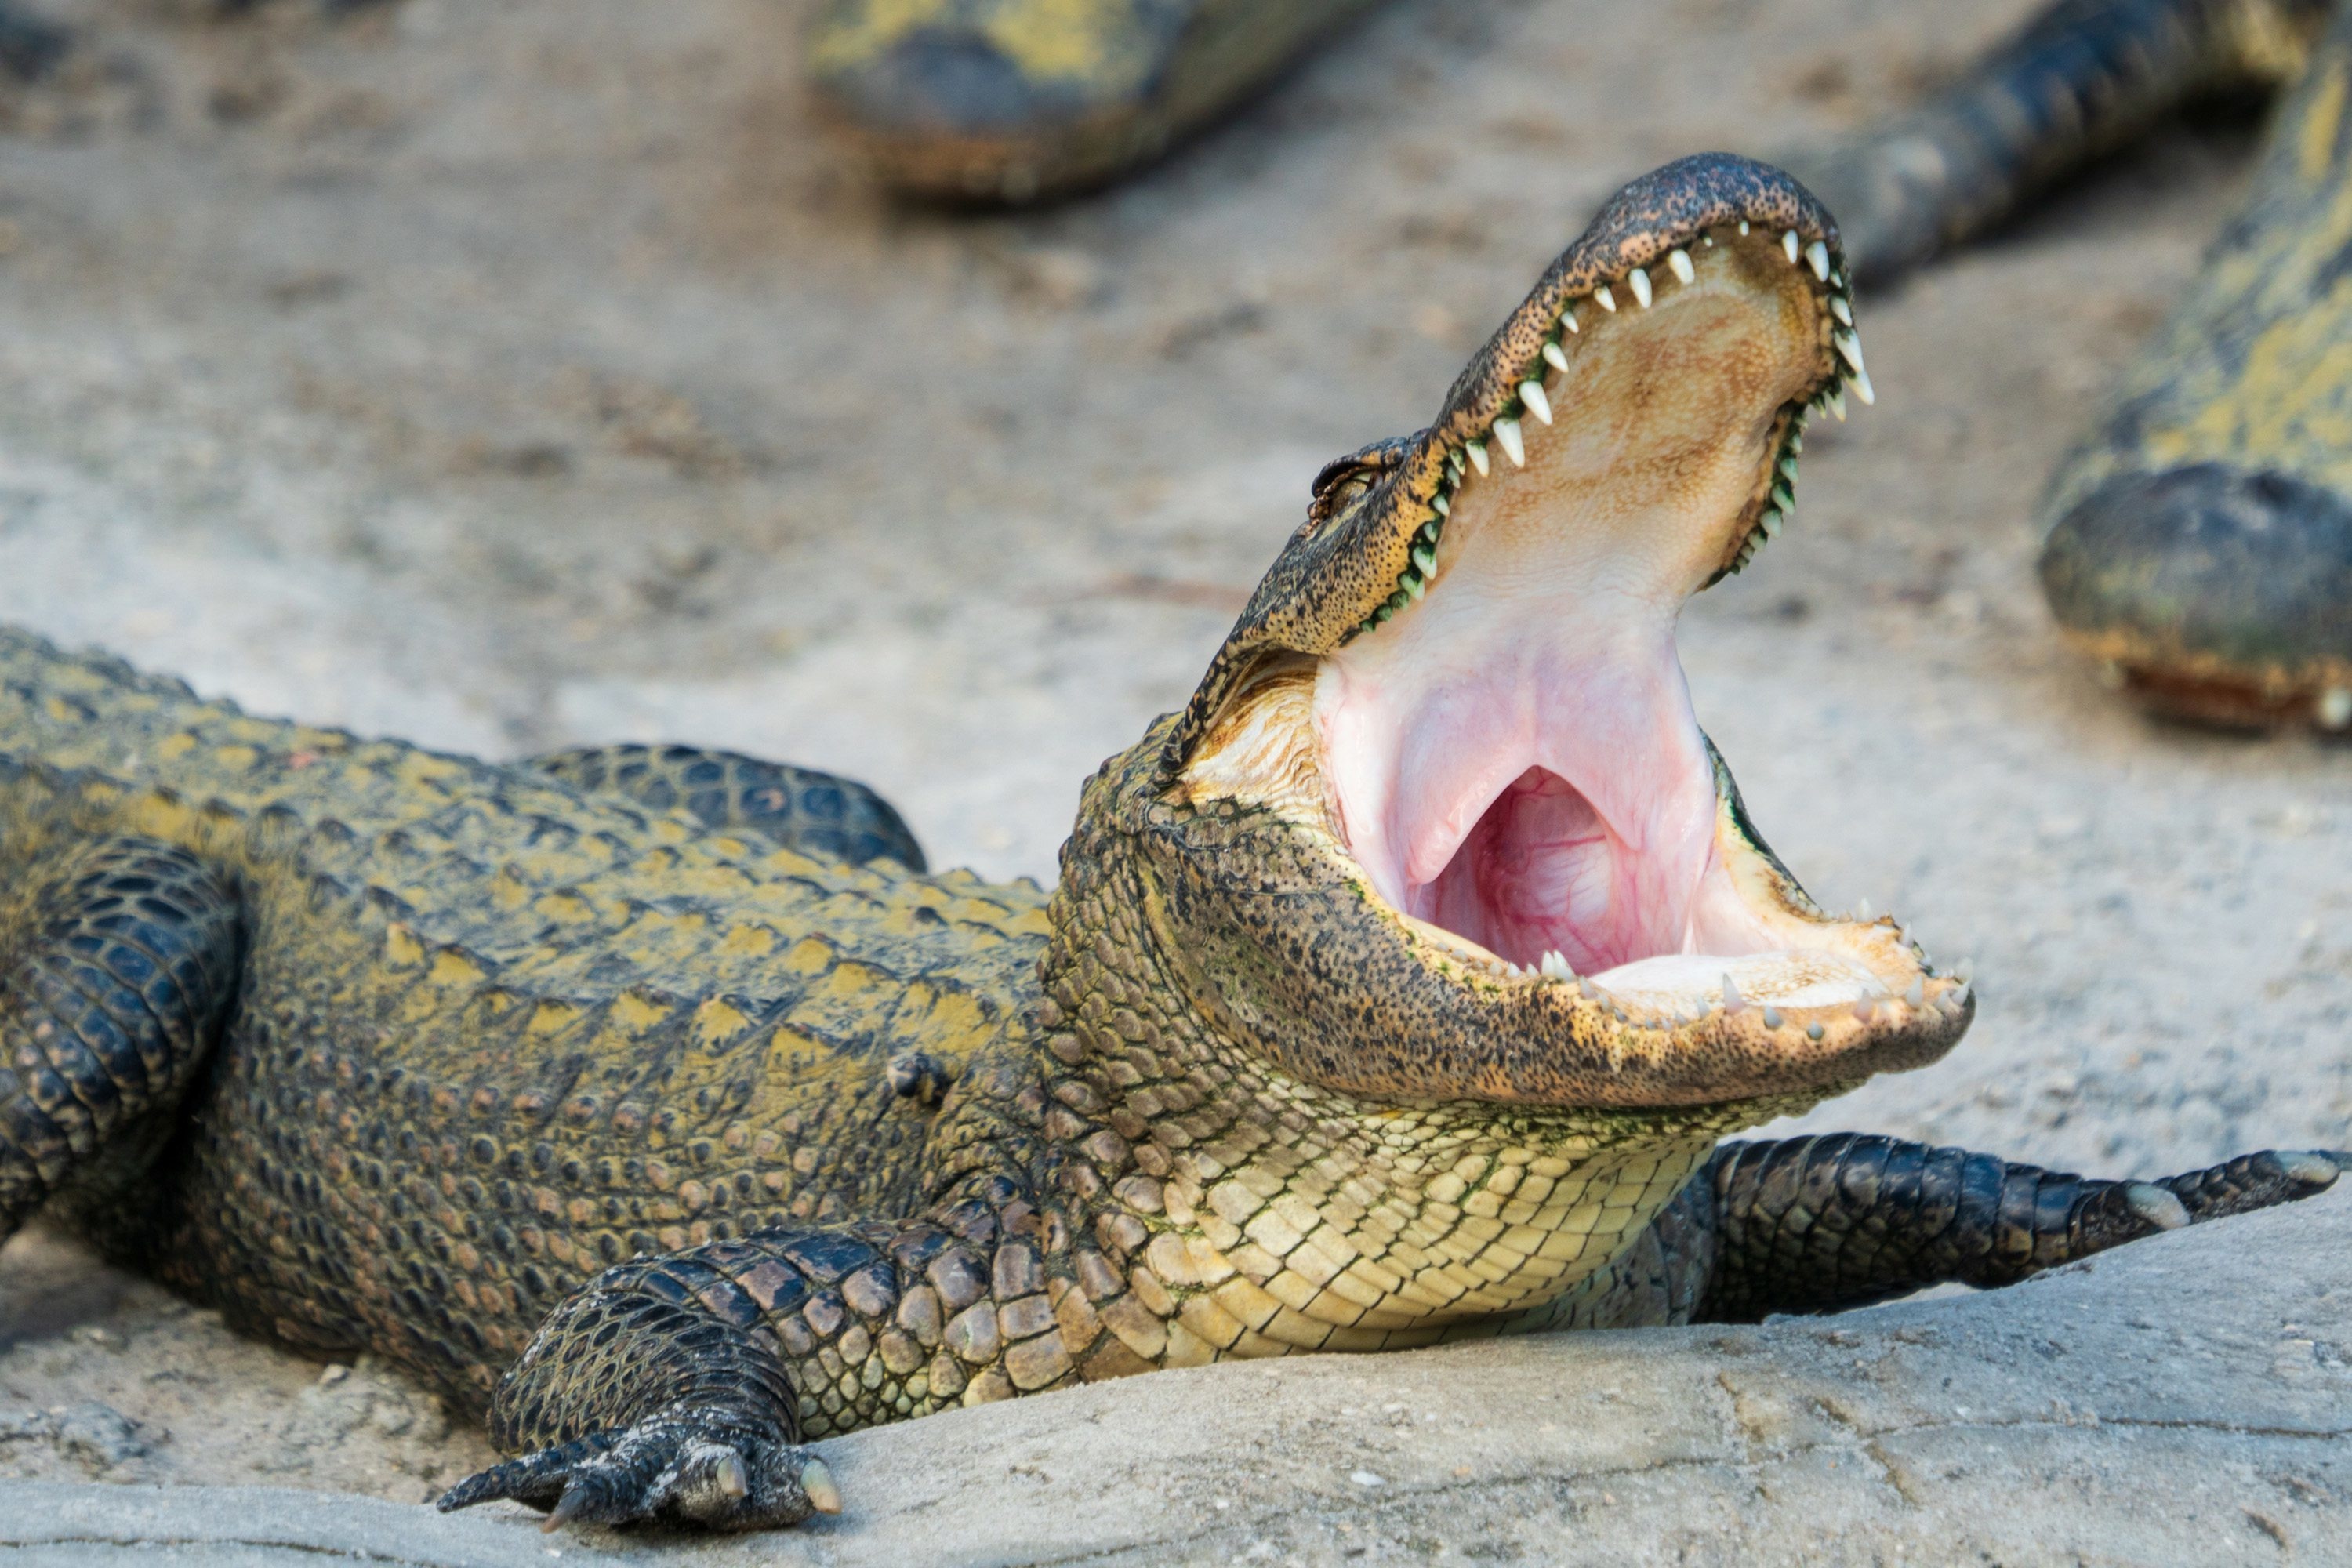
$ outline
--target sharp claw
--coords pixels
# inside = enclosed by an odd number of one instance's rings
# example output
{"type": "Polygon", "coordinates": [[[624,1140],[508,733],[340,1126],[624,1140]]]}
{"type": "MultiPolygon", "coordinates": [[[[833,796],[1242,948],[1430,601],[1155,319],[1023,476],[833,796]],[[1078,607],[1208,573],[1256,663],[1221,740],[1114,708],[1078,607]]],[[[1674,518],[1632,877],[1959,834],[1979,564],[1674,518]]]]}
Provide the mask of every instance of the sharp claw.
{"type": "Polygon", "coordinates": [[[843,1510],[843,1500],[828,1468],[821,1459],[811,1458],[804,1467],[799,1479],[801,1489],[816,1512],[837,1516],[843,1510]]]}
{"type": "Polygon", "coordinates": [[[577,1478],[573,1478],[539,1527],[545,1532],[553,1532],[581,1514],[589,1506],[590,1489],[577,1478]]]}
{"type": "Polygon", "coordinates": [[[2274,1156],[2285,1175],[2297,1183],[2318,1190],[2330,1186],[2341,1173],[2343,1166],[2338,1157],[2318,1151],[2278,1152],[2274,1156]]]}
{"type": "Polygon", "coordinates": [[[2187,1226],[2191,1221],[2186,1206],[2177,1195],[2166,1189],[2149,1183],[2129,1183],[2124,1189],[2125,1203],[2133,1215],[2144,1222],[2163,1231],[2187,1226]]]}

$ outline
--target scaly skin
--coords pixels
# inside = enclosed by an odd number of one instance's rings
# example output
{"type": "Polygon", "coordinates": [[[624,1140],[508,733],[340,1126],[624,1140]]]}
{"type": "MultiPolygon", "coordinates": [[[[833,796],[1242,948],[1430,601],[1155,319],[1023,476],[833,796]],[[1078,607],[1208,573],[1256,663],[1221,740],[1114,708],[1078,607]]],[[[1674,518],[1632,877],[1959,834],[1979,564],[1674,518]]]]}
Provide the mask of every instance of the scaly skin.
{"type": "Polygon", "coordinates": [[[1623,191],[1471,363],[1430,429],[1337,465],[1183,714],[1166,716],[1088,784],[1055,892],[812,853],[795,838],[839,826],[773,812],[739,759],[628,752],[503,767],[246,715],[112,662],[0,631],[0,1235],[42,1210],[255,1331],[320,1353],[370,1349],[437,1387],[517,1458],[459,1486],[444,1507],[509,1496],[573,1519],[768,1527],[841,1504],[804,1439],[930,1411],[1219,1357],[1402,1347],[1496,1333],[1832,1310],[1947,1279],[1994,1285],[2172,1226],[2315,1193],[2336,1177],[2338,1156],[2264,1153],[2161,1184],[2092,1181],[1878,1138],[1717,1145],[1719,1137],[1948,1049],[1973,1015],[1967,982],[1933,969],[1891,924],[1823,915],[1760,843],[1717,757],[1715,852],[1769,931],[1877,977],[1869,994],[1642,999],[1522,970],[1390,909],[1326,824],[1310,727],[1291,726],[1301,668],[1409,632],[1516,491],[1469,469],[1555,391],[1594,390],[1652,353],[1685,363],[1682,398],[1644,374],[1624,418],[1719,434],[1636,467],[1628,495],[1691,462],[1706,507],[1629,542],[1667,548],[1690,589],[1741,562],[1786,516],[1799,427],[1848,382],[1843,266],[1827,215],[1784,175],[1719,155],[1670,166],[1623,191]]]}
{"type": "Polygon", "coordinates": [[[966,200],[1024,202],[1105,183],[1146,162],[1261,87],[1313,42],[1369,5],[1367,0],[833,0],[812,18],[807,67],[821,112],[888,184],[911,194],[966,200]]]}
{"type": "Polygon", "coordinates": [[[2225,229],[2196,283],[2125,373],[2100,423],[2055,475],[2042,509],[2049,526],[2040,568],[2052,607],[2067,639],[2160,706],[2200,719],[2253,724],[2311,721],[2334,731],[2352,725],[2352,285],[2343,260],[2352,244],[2352,8],[2333,22],[2301,83],[2278,112],[2248,205],[2225,229]]]}
{"type": "Polygon", "coordinates": [[[1856,274],[1878,284],[1985,234],[2050,184],[2138,137],[2192,99],[2230,89],[2274,86],[2299,74],[2332,0],[2057,0],[1927,102],[1833,145],[1792,152],[1788,166],[1837,212],[1856,274]]]}
{"type": "Polygon", "coordinates": [[[2338,259],[2352,240],[2352,158],[2347,158],[2345,100],[2352,58],[2352,9],[2312,0],[2060,0],[1924,109],[1791,163],[1845,213],[1858,269],[1882,280],[1987,230],[2038,189],[2128,140],[2191,97],[2229,87],[2296,82],[2277,113],[2248,204],[2225,227],[2200,276],[2122,377],[2098,423],[2055,474],[2042,503],[2042,584],[2064,638],[2150,705],[2183,717],[2239,726],[2311,722],[2332,731],[2352,726],[2352,304],[2338,259]]]}

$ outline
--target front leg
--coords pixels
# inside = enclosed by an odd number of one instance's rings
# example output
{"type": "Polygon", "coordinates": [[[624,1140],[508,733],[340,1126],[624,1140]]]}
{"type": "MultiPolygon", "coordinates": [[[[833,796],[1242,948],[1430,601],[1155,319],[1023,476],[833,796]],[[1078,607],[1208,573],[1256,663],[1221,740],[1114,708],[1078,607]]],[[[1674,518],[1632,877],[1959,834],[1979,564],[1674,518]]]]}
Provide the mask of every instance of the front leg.
{"type": "Polygon", "coordinates": [[[656,1520],[739,1530],[787,1525],[841,1506],[826,1468],[801,1440],[924,1413],[969,1398],[1001,1396],[1075,1379],[1041,1270],[1035,1215],[1022,1204],[972,1201],[925,1219],[769,1233],[634,1260],[605,1271],[551,1313],[493,1396],[489,1434],[499,1449],[520,1456],[466,1480],[439,1500],[444,1511],[502,1497],[550,1510],[550,1528],[569,1519],[614,1525],[656,1520]]]}
{"type": "Polygon", "coordinates": [[[762,1322],[756,1299],[742,1286],[682,1255],[636,1260],[608,1270],[558,1306],[496,1393],[490,1435],[499,1449],[521,1456],[468,1479],[438,1500],[445,1511],[500,1497],[548,1510],[547,1529],[574,1519],[610,1525],[660,1519],[735,1530],[785,1525],[839,1508],[838,1495],[823,1463],[803,1447],[794,1396],[776,1340],[762,1322]]]}
{"type": "Polygon", "coordinates": [[[2204,1170],[2147,1182],[2093,1179],[2003,1161],[1996,1156],[1872,1135],[1835,1134],[1723,1145],[1679,1199],[1712,1244],[1694,1321],[1756,1321],[1771,1313],[1819,1313],[1861,1306],[1942,1282],[1994,1288],[2151,1234],[2315,1195],[2333,1184],[2352,1153],[2260,1152],[2204,1170]]]}

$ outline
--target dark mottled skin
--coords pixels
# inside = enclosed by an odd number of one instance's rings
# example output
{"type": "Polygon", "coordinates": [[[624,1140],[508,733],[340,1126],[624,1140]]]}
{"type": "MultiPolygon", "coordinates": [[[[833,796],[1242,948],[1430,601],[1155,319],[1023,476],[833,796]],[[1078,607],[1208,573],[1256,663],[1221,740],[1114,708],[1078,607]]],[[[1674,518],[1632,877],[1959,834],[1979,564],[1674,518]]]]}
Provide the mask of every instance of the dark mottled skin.
{"type": "Polygon", "coordinates": [[[2121,377],[2103,418],[2054,476],[2043,509],[2049,528],[2040,570],[2055,618],[2072,644],[2118,669],[2150,700],[2195,717],[2255,724],[2313,719],[2339,731],[2352,721],[2352,293],[2345,284],[2352,241],[2352,7],[2331,23],[2300,83],[2280,109],[2246,205],[2220,236],[2200,278],[2121,377]]]}
{"type": "MultiPolygon", "coordinates": [[[[520,1457],[459,1486],[444,1506],[514,1496],[564,1519],[783,1525],[839,1500],[803,1439],[966,1404],[1232,1355],[1394,1348],[1486,1334],[1829,1309],[1945,1279],[2002,1280],[2193,1218],[2309,1194],[2336,1179],[2335,1156],[2261,1154],[2168,1185],[2090,1182],[1877,1140],[1717,1146],[1720,1136],[1948,1047],[1968,1020],[1966,987],[1924,970],[1907,1010],[1809,1036],[1755,1006],[1668,1027],[1556,987],[1548,1009],[1516,1013],[1440,961],[1396,962],[1394,919],[1323,877],[1307,828],[1267,810],[1196,800],[1165,785],[1177,718],[1165,718],[1089,784],[1055,892],[808,852],[802,827],[736,790],[679,800],[676,781],[760,763],[664,752],[660,766],[499,766],[246,715],[117,664],[0,630],[0,1237],[41,1209],[257,1332],[320,1353],[370,1349],[436,1386],[520,1457]]],[[[1827,219],[1784,175],[1712,158],[1641,182],[1561,263],[1449,398],[1441,432],[1501,408],[1557,298],[1741,216],[1828,237],[1827,219]]],[[[1349,522],[1349,557],[1310,530],[1279,561],[1234,638],[1335,637],[1389,595],[1381,526],[1349,522]]],[[[1775,862],[1786,907],[1820,919],[1775,862]]]]}
{"type": "Polygon", "coordinates": [[[1877,285],[1987,232],[2053,182],[2143,134],[2186,101],[2218,91],[2274,83],[2294,74],[2333,0],[2057,0],[1923,104],[1834,145],[1790,153],[1788,165],[1842,216],[1850,254],[1862,279],[1877,285]]]}
{"type": "Polygon", "coordinates": [[[1024,202],[1098,185],[1148,162],[1270,81],[1287,63],[1370,4],[1363,0],[830,0],[812,15],[805,52],[812,94],[820,115],[881,180],[902,192],[958,201],[1024,202]]]}

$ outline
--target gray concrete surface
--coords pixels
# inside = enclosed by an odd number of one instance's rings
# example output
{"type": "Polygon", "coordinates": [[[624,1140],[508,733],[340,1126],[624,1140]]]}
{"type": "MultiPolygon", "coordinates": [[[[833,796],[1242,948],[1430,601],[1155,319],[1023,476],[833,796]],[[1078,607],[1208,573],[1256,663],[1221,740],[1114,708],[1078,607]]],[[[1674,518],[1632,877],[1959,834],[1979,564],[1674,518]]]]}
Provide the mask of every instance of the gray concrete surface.
{"type": "MultiPolygon", "coordinates": [[[[306,0],[270,0],[232,24],[181,0],[39,0],[89,30],[95,52],[66,82],[0,97],[0,616],[68,640],[100,644],[259,710],[516,755],[574,741],[683,738],[866,776],[905,808],[937,863],[1048,877],[1082,778],[1178,701],[1290,526],[1323,459],[1417,426],[1470,351],[1617,182],[1702,147],[1770,148],[1898,101],[2031,9],[2034,0],[1400,0],[1223,134],[1104,200],[1017,217],[964,219],[874,199],[809,135],[796,82],[798,0],[406,0],[321,26],[306,0]]],[[[1860,314],[1881,405],[1809,442],[1801,511],[1755,570],[1702,597],[1682,636],[1699,714],[1735,766],[1757,820],[1814,892],[1906,914],[1934,952],[1975,957],[1985,1009],[1970,1038],[1935,1068],[1869,1085],[1804,1124],[1870,1128],[2112,1174],[2158,1173],[2246,1149],[2352,1144],[2352,750],[2300,737],[2244,741],[2147,724],[2104,694],[2052,636],[2032,578],[2032,503],[2043,478],[2133,345],[2190,282],[2200,249],[2236,195],[2250,135],[2242,126],[2168,130],[2045,211],[1860,314]]],[[[2265,1429],[2300,1377],[2341,1401],[2326,1334],[2284,1280],[2345,1279],[2341,1204],[2163,1244],[2040,1295],[1928,1305],[1974,1326],[1940,1344],[1691,1335],[1452,1352],[1454,1370],[1557,1362],[1538,1389],[1467,1379],[1457,1404],[1419,1359],[1228,1370],[881,1432],[845,1447],[858,1516],[890,1541],[948,1554],[1112,1550],[1089,1526],[1214,1514],[1221,1495],[1276,1559],[1400,1553],[1439,1524],[1465,1555],[1542,1562],[1633,1546],[1719,1562],[1773,1553],[2009,1561],[2326,1561],[2337,1444],[2300,1469],[2265,1429]],[[1998,1386],[2102,1413],[2102,1425],[1990,1421],[1963,1373],[1998,1351],[2002,1314],[2184,1259],[2137,1296],[2148,1330],[2086,1312],[2063,1356],[2024,1347],[1998,1386]],[[1758,1366],[1763,1390],[1847,1386],[1867,1422],[1895,1411],[1928,1506],[1906,1513],[1865,1447],[1799,1398],[1784,1455],[1726,1415],[1758,1366]],[[1349,1443],[1558,1443],[1486,1489],[1349,1443]],[[1683,1494],[1591,1473],[1596,1455],[1680,1454],[1683,1494]],[[2191,1407],[2240,1435],[2105,1414],[2191,1407]]],[[[405,1510],[488,1456],[392,1368],[320,1367],[232,1334],[153,1287],[35,1233],[0,1250],[0,1519],[73,1495],[85,1518],[177,1506],[297,1518],[273,1488],[366,1494],[419,1542],[523,1542],[510,1527],[451,1524],[405,1510]]],[[[848,1529],[740,1550],[868,1551],[848,1529]]]]}
{"type": "Polygon", "coordinates": [[[201,1568],[290,1568],[328,1555],[436,1568],[530,1568],[612,1558],[703,1564],[1349,1563],[1420,1563],[1857,1564],[1897,1562],[2170,1565],[2352,1563],[2352,1288],[2341,1263],[2352,1243],[2352,1193],[2297,1213],[2263,1215],[2163,1237],[2000,1293],[1911,1301],[1831,1320],[1780,1320],[1760,1327],[1558,1336],[1374,1358],[1323,1357],[1197,1369],[947,1415],[824,1445],[849,1503],[844,1516],[785,1535],[707,1542],[599,1531],[542,1536],[519,1510],[450,1518],[376,1500],[281,1489],[111,1488],[0,1481],[0,1565],[119,1568],[158,1546],[201,1568]]]}

